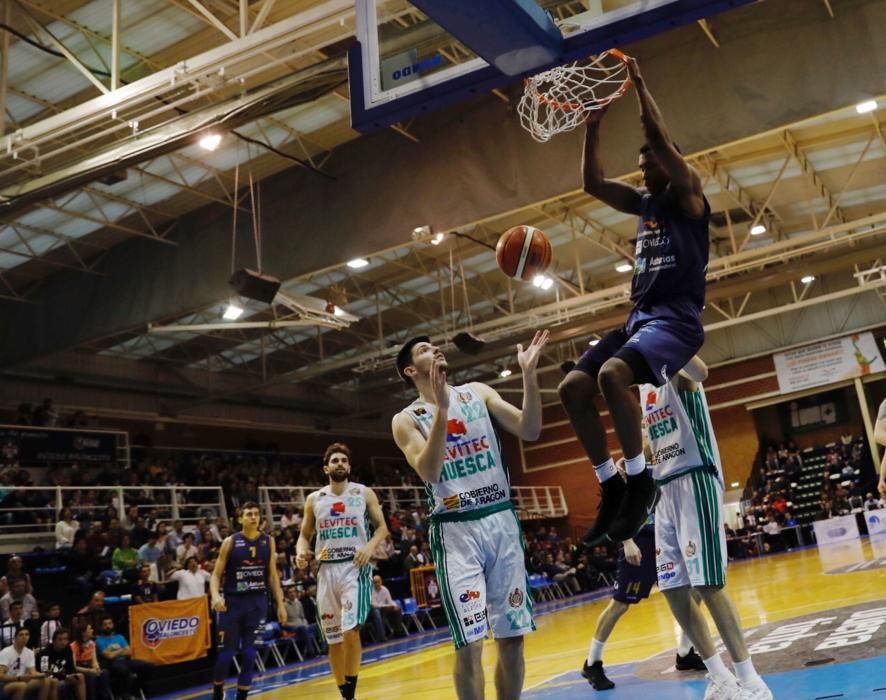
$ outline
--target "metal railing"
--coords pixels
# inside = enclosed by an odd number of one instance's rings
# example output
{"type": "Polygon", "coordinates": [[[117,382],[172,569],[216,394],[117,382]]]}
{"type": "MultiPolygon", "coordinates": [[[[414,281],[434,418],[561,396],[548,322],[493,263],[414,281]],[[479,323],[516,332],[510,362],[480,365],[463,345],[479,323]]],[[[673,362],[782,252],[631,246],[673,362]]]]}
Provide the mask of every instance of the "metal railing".
{"type": "MultiPolygon", "coordinates": [[[[567,517],[568,513],[568,506],[561,486],[512,486],[512,498],[520,520],[567,517]]],[[[310,493],[324,485],[311,485],[309,486],[291,486],[259,487],[259,501],[264,517],[272,524],[277,523],[286,508],[292,508],[300,515],[303,511],[305,500],[310,493]]],[[[410,510],[427,503],[424,486],[374,486],[373,488],[383,506],[387,506],[390,512],[410,510]]]]}
{"type": "Polygon", "coordinates": [[[54,539],[54,531],[60,509],[70,507],[76,519],[81,522],[104,519],[107,507],[114,507],[120,519],[129,508],[136,507],[140,515],[157,508],[157,518],[168,521],[181,520],[186,524],[192,524],[203,517],[228,517],[222,488],[218,486],[137,486],[133,487],[111,486],[71,487],[67,486],[31,487],[2,487],[0,515],[0,544],[29,544],[54,539]]]}

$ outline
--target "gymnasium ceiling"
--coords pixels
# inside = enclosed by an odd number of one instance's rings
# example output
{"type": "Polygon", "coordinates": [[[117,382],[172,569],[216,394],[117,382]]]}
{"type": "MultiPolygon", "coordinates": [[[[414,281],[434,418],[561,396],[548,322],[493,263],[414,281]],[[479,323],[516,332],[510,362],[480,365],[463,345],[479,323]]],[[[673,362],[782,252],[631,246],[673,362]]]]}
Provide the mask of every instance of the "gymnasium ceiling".
{"type": "MultiPolygon", "coordinates": [[[[324,179],[341,146],[359,136],[350,127],[345,51],[354,36],[353,3],[282,0],[141,0],[120,2],[119,31],[115,32],[112,0],[6,0],[3,59],[9,71],[0,134],[0,309],[41,304],[40,288],[51,276],[73,270],[84,277],[109,274],[103,265],[108,251],[136,237],[158,246],[176,246],[176,226],[182,216],[207,205],[237,208],[250,219],[261,219],[261,187],[248,187],[288,168],[303,168],[324,179]],[[95,107],[112,87],[159,78],[149,88],[139,89],[111,112],[95,107]],[[207,151],[194,142],[208,125],[222,123],[224,137],[216,151],[207,151]],[[273,39],[248,46],[250,35],[277,26],[273,39]],[[198,52],[206,60],[200,73],[188,72],[198,52]]],[[[174,409],[176,390],[191,392],[184,403],[260,401],[272,395],[274,405],[286,409],[286,388],[299,385],[299,397],[341,396],[330,416],[351,420],[402,401],[406,395],[392,379],[392,349],[406,337],[421,332],[450,339],[456,331],[470,330],[488,342],[478,357],[464,357],[452,350],[460,378],[489,380],[515,395],[518,387],[512,344],[528,338],[535,327],[552,327],[554,341],[546,359],[545,389],[552,392],[560,362],[578,357],[588,339],[613,328],[625,314],[630,273],[616,270],[632,261],[635,220],[603,206],[578,190],[446,230],[417,233],[416,241],[405,231],[402,245],[362,253],[369,264],[358,271],[341,262],[283,281],[284,291],[333,303],[359,319],[346,328],[291,324],[299,318],[283,307],[244,301],[245,314],[238,320],[277,327],[149,332],[145,327],[125,327],[6,370],[16,375],[65,366],[68,375],[87,358],[93,375],[110,365],[118,378],[129,362],[135,377],[147,365],[164,371],[174,409]],[[490,247],[504,230],[519,223],[545,229],[555,248],[550,289],[509,281],[497,269],[490,247]],[[346,396],[379,397],[354,408],[346,396]],[[515,370],[515,377],[496,378],[504,368],[515,370]]],[[[701,175],[714,213],[706,320],[713,362],[802,341],[808,337],[796,326],[801,313],[831,308],[832,332],[863,326],[886,317],[886,102],[880,94],[876,110],[860,115],[853,104],[689,155],[701,175]],[[755,328],[757,346],[745,342],[755,328]]],[[[149,320],[158,325],[218,325],[229,298],[171,317],[166,314],[149,320]]],[[[716,47],[718,32],[730,22],[730,13],[699,24],[695,31],[716,47]]],[[[394,31],[407,33],[421,27],[422,17],[406,11],[390,23],[394,31]]],[[[546,2],[561,18],[586,9],[583,2],[546,2]]],[[[810,11],[827,16],[841,10],[839,3],[810,3],[810,11]]],[[[394,127],[397,137],[414,143],[419,137],[409,123],[394,127]]],[[[460,54],[440,38],[440,53],[457,62],[460,54]]],[[[496,99],[508,102],[517,93],[496,91],[496,99]]],[[[626,173],[625,181],[638,183],[638,173],[626,173]]]]}

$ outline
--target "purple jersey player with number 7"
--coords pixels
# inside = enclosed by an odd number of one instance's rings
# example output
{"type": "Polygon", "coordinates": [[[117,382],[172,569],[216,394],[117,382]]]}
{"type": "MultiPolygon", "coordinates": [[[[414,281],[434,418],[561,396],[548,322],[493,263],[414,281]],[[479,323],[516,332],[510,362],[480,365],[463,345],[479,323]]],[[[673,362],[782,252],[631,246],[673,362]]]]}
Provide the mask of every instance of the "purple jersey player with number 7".
{"type": "Polygon", "coordinates": [[[663,386],[697,353],[705,338],[701,318],[704,302],[706,269],[708,261],[710,207],[703,194],[699,174],[687,163],[667,133],[664,120],[643,79],[635,59],[627,57],[626,61],[636,92],[646,144],[640,149],[639,166],[646,187],[638,189],[620,181],[605,179],[599,157],[599,124],[605,108],[593,114],[587,123],[583,168],[584,190],[615,209],[639,216],[631,296],[634,306],[623,327],[611,332],[585,353],[559,386],[559,395],[579,439],[592,462],[603,491],[598,517],[583,541],[592,546],[607,536],[617,543],[635,537],[657,502],[658,492],[642,452],[641,409],[631,386],[646,383],[663,386]],[[599,390],[605,399],[625,458],[627,482],[619,478],[607,445],[605,430],[593,401],[599,390]]]}

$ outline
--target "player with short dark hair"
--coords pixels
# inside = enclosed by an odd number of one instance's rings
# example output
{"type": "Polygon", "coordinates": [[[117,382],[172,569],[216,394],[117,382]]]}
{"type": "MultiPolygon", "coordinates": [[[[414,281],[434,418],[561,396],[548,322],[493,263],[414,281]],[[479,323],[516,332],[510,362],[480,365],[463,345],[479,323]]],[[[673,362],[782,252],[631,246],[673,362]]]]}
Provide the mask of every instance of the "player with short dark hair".
{"type": "Polygon", "coordinates": [[[659,493],[645,463],[640,426],[640,407],[630,387],[642,383],[661,385],[668,382],[703,345],[704,333],[701,318],[705,293],[705,275],[708,262],[710,207],[703,194],[700,177],[679,152],[668,133],[662,115],[647,88],[634,58],[626,59],[639,104],[646,145],[640,150],[639,165],[646,188],[639,189],[620,181],[605,179],[599,157],[599,122],[605,109],[594,113],[587,123],[583,168],[584,189],[616,210],[639,216],[631,294],[634,306],[623,327],[611,332],[585,352],[560,385],[559,395],[578,437],[593,464],[603,492],[599,514],[584,542],[592,545],[608,535],[613,541],[623,541],[636,535],[654,506],[659,493]],[[607,445],[606,432],[593,401],[599,391],[605,399],[626,461],[627,483],[616,477],[616,471],[607,445]]]}
{"type": "Polygon", "coordinates": [[[276,602],[277,618],[281,624],[287,622],[282,589],[276,562],[276,551],[274,539],[259,530],[261,518],[259,504],[248,502],[242,505],[240,515],[242,530],[224,539],[210,581],[211,601],[212,609],[217,613],[218,653],[213,675],[213,699],[220,700],[224,697],[224,682],[233,659],[239,650],[241,657],[240,671],[237,683],[237,700],[245,700],[251,684],[256,653],[255,640],[268,618],[268,592],[272,593],[276,602]]]}
{"type": "Polygon", "coordinates": [[[378,498],[371,488],[349,480],[351,470],[350,449],[342,443],[334,443],[325,450],[323,470],[329,480],[329,485],[312,493],[306,499],[302,524],[296,547],[296,565],[304,569],[308,564],[311,541],[316,531],[315,555],[320,564],[317,574],[317,611],[321,629],[327,642],[330,667],[343,700],[354,700],[362,654],[360,631],[371,610],[371,560],[378,546],[389,535],[378,498]],[[370,523],[373,531],[370,538],[370,523]]]}
{"type": "Polygon", "coordinates": [[[536,368],[549,333],[539,331],[526,349],[517,345],[517,361],[522,370],[524,386],[522,411],[504,400],[492,387],[476,382],[453,387],[447,383],[447,361],[441,350],[425,336],[413,337],[400,348],[396,365],[401,378],[419,391],[419,397],[392,419],[393,437],[409,463],[425,483],[429,501],[430,524],[429,537],[443,606],[456,648],[455,693],[460,700],[478,700],[484,697],[483,640],[491,629],[499,651],[494,683],[499,700],[515,700],[520,696],[524,675],[523,636],[534,629],[531,593],[528,589],[521,529],[511,499],[510,483],[497,432],[500,427],[524,440],[537,440],[542,426],[541,403],[536,368]]]}

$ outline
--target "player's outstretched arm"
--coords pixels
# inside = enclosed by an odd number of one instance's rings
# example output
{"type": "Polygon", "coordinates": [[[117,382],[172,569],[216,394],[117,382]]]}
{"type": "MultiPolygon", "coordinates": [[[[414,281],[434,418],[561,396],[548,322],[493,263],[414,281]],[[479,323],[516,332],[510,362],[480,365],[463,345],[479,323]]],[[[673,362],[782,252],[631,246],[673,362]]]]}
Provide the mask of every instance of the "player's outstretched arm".
{"type": "Polygon", "coordinates": [[[599,157],[600,127],[600,121],[607,108],[592,113],[586,124],[586,131],[584,144],[582,170],[584,191],[615,209],[630,214],[637,215],[641,213],[642,194],[639,190],[625,183],[605,178],[601,161],[599,157]]]}
{"type": "Polygon", "coordinates": [[[222,612],[226,611],[225,602],[220,593],[220,582],[225,569],[232,545],[232,537],[228,536],[223,542],[220,548],[218,557],[210,578],[211,609],[217,611],[222,612]]]}
{"type": "Polygon", "coordinates": [[[539,438],[542,427],[542,405],[537,376],[537,365],[542,352],[548,341],[549,331],[537,331],[529,346],[524,350],[522,344],[517,344],[517,359],[522,371],[524,386],[522,410],[518,409],[503,399],[497,391],[485,384],[475,383],[472,386],[484,400],[487,408],[498,423],[505,430],[525,441],[534,441],[539,438]]]}
{"type": "Polygon", "coordinates": [[[393,438],[410,465],[424,481],[434,483],[439,481],[444,462],[447,431],[448,407],[444,409],[438,410],[435,414],[427,440],[420,432],[412,419],[406,414],[401,412],[394,416],[392,423],[393,438]]]}
{"type": "Polygon", "coordinates": [[[296,564],[299,569],[303,569],[308,565],[308,561],[310,550],[310,543],[315,533],[316,524],[313,506],[314,494],[310,494],[306,500],[304,510],[303,519],[296,545],[296,564]]]}
{"type": "Polygon", "coordinates": [[[389,533],[378,498],[372,489],[367,488],[365,492],[366,505],[370,521],[374,530],[373,535],[364,547],[360,548],[355,555],[353,565],[360,567],[368,564],[375,553],[378,547],[385,539],[389,533]]]}
{"type": "Polygon", "coordinates": [[[705,208],[701,180],[698,174],[685,160],[675,146],[669,135],[662,115],[655,101],[647,88],[636,59],[628,57],[628,67],[640,107],[641,121],[646,139],[663,170],[667,173],[673,190],[678,194],[682,208],[688,216],[699,217],[704,216],[705,208]]]}

